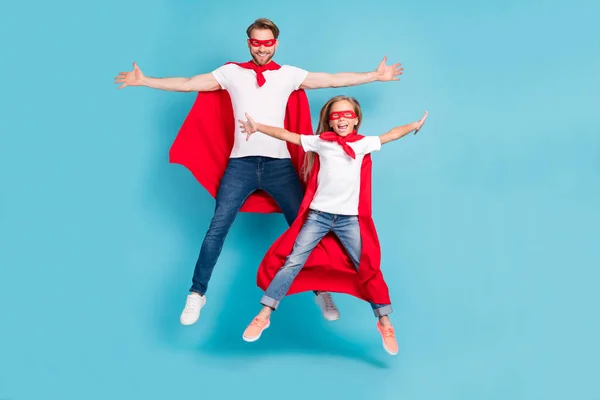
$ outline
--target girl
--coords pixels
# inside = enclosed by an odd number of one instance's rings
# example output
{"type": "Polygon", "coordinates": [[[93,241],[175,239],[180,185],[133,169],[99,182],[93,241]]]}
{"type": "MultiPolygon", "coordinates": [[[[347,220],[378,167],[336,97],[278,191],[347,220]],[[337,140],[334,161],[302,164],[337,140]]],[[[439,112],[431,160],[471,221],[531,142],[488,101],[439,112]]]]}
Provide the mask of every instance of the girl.
{"type": "Polygon", "coordinates": [[[246,113],[247,121],[239,120],[242,131],[247,133],[247,140],[257,131],[300,146],[308,153],[304,165],[304,178],[309,177],[305,196],[296,221],[274,244],[265,257],[259,269],[258,281],[261,288],[266,289],[261,301],[263,308],[243,333],[244,341],[252,342],[259,339],[264,329],[269,328],[271,311],[276,310],[282,298],[288,294],[312,289],[344,292],[369,301],[378,320],[377,328],[382,338],[383,347],[389,354],[396,355],[399,349],[389,315],[392,311],[387,288],[379,268],[379,241],[371,218],[370,195],[370,152],[381,150],[381,145],[398,139],[413,131],[418,132],[427,118],[427,111],[418,122],[394,128],[381,136],[366,137],[356,133],[363,118],[359,103],[352,97],[338,96],[329,100],[321,109],[319,125],[315,135],[302,135],[256,122],[246,113]],[[338,266],[348,255],[353,269],[350,275],[348,268],[338,266]],[[314,265],[311,273],[299,271],[309,264],[314,265]],[[346,254],[335,254],[335,246],[345,248],[346,254]],[[280,254],[287,254],[284,262],[280,254]],[[317,253],[318,245],[322,251],[317,253]]]}

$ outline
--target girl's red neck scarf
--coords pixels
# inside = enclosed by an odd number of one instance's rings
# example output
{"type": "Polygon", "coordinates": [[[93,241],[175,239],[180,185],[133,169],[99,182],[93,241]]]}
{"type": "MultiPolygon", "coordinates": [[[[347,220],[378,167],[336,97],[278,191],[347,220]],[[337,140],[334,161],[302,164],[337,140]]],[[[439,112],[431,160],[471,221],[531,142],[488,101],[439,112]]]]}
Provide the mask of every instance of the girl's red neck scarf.
{"type": "Polygon", "coordinates": [[[336,142],[342,147],[346,154],[347,154],[353,159],[357,158],[354,151],[347,143],[355,142],[360,140],[365,136],[359,135],[356,131],[352,131],[351,133],[346,136],[341,136],[333,132],[325,132],[320,135],[320,138],[325,141],[336,142]]]}

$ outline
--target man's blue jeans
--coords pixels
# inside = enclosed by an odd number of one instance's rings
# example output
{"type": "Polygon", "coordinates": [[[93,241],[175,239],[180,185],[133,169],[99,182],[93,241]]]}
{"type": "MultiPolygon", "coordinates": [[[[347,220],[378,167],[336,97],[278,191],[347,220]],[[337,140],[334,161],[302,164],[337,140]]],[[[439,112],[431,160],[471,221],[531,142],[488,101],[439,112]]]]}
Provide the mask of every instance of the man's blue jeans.
{"type": "MultiPolygon", "coordinates": [[[[293,247],[292,253],[288,256],[284,265],[277,273],[267,289],[261,300],[262,304],[276,310],[280,301],[286,295],[294,280],[304,265],[312,251],[327,233],[332,232],[337,236],[352,260],[357,270],[359,266],[362,246],[358,216],[330,214],[325,212],[310,210],[306,221],[298,235],[293,247]]],[[[388,304],[378,304],[370,303],[376,317],[388,315],[392,312],[392,306],[388,304]]]]}
{"type": "Polygon", "coordinates": [[[230,159],[219,188],[216,198],[215,212],[202,245],[193,276],[193,283],[190,291],[204,295],[215,265],[220,255],[226,236],[242,205],[253,192],[260,190],[267,192],[277,203],[285,216],[287,222],[290,226],[296,218],[304,193],[297,173],[289,158],[283,159],[255,156],[230,159]]]}

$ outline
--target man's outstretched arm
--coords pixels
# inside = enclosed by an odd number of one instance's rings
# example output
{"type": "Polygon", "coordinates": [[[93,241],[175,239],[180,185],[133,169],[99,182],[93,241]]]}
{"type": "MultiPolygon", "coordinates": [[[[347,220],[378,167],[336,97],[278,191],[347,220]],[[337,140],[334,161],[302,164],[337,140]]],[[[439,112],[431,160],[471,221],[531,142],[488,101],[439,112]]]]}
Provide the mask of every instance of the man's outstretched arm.
{"type": "Polygon", "coordinates": [[[401,76],[403,69],[400,62],[389,66],[385,64],[388,57],[384,57],[376,70],[371,72],[357,73],[346,72],[333,74],[327,73],[309,73],[301,85],[300,89],[313,89],[339,87],[354,86],[377,81],[396,81],[400,79],[396,77],[401,76]]]}
{"type": "Polygon", "coordinates": [[[177,77],[165,78],[154,78],[145,76],[135,62],[133,62],[134,70],[127,72],[121,72],[115,78],[115,84],[121,84],[118,89],[130,86],[144,86],[160,90],[184,92],[193,92],[212,91],[220,89],[220,85],[211,73],[203,74],[188,78],[177,77]]]}

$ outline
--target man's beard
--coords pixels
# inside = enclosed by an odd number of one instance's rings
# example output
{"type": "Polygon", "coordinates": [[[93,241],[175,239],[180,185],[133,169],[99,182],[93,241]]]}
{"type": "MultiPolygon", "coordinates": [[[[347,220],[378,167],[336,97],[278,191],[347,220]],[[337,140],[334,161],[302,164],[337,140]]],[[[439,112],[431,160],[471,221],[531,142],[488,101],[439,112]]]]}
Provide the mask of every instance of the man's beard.
{"type": "Polygon", "coordinates": [[[251,55],[256,64],[261,65],[265,65],[269,63],[273,57],[274,55],[274,53],[270,55],[264,63],[265,64],[260,64],[259,60],[257,58],[254,53],[251,53],[251,55]]]}

